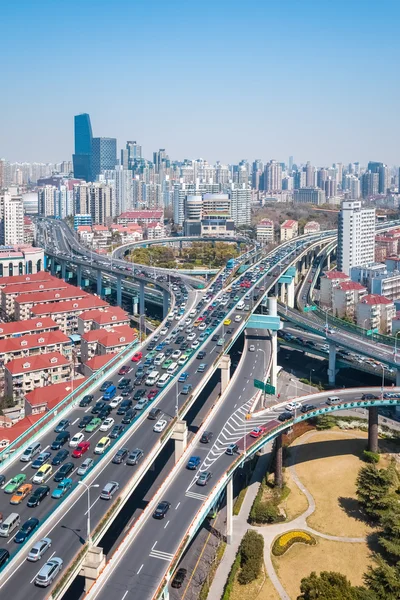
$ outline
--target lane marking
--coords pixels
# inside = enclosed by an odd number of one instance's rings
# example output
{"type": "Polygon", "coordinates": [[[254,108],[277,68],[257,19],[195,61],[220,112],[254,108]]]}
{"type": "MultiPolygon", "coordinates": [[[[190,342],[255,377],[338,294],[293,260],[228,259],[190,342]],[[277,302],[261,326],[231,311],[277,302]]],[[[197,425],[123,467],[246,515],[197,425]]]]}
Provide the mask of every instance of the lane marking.
{"type": "Polygon", "coordinates": [[[151,550],[153,551],[155,547],[158,542],[157,540],[153,545],[151,550]]]}
{"type": "Polygon", "coordinates": [[[171,521],[167,521],[167,522],[164,527],[164,529],[166,529],[170,522],[171,521]]]}
{"type": "MultiPolygon", "coordinates": [[[[138,575],[141,571],[144,565],[143,563],[137,572],[138,575]]],[[[126,593],[122,599],[123,600],[128,592],[126,592],[126,593]]]]}
{"type": "Polygon", "coordinates": [[[177,510],[181,503],[182,502],[178,502],[177,507],[176,505],[175,510],[177,510]]]}

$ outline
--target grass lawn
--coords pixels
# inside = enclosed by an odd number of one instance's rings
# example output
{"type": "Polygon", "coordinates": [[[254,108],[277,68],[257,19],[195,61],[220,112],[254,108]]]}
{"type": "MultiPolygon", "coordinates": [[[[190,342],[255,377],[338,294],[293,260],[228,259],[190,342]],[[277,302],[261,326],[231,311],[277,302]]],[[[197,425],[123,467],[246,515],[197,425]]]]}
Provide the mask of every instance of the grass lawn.
{"type": "Polygon", "coordinates": [[[241,585],[235,580],[229,600],[279,600],[279,595],[268,578],[268,577],[265,571],[259,578],[247,585],[241,585]]]}
{"type": "Polygon", "coordinates": [[[300,593],[300,583],[302,578],[307,576],[313,571],[320,572],[324,570],[329,571],[338,571],[347,576],[353,585],[362,585],[362,574],[367,570],[367,565],[373,563],[370,550],[365,543],[354,544],[330,541],[316,537],[317,543],[314,547],[302,544],[294,544],[282,557],[273,557],[273,563],[277,573],[284,587],[291,599],[295,600],[300,593]]]}
{"type": "Polygon", "coordinates": [[[338,430],[308,433],[295,441],[292,448],[297,475],[313,496],[316,504],[316,510],[308,519],[308,525],[323,533],[339,536],[362,537],[374,531],[363,519],[359,511],[356,496],[356,479],[360,468],[365,464],[360,458],[365,447],[367,434],[360,431],[345,432],[338,430]]]}
{"type": "Polygon", "coordinates": [[[284,510],[286,514],[288,521],[292,520],[299,516],[307,510],[308,506],[308,502],[306,497],[300,490],[294,481],[291,474],[290,469],[286,468],[285,473],[285,482],[290,491],[286,498],[280,505],[284,510]]]}

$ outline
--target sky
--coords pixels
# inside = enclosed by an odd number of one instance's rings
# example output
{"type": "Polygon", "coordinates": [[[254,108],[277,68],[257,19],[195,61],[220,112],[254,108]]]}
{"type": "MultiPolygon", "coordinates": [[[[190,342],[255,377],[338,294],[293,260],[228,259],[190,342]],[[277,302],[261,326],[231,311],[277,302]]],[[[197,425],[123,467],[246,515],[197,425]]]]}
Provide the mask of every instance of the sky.
{"type": "Polygon", "coordinates": [[[37,0],[4,1],[2,5],[0,47],[2,54],[0,105],[0,156],[12,161],[57,162],[70,159],[73,151],[73,115],[89,112],[94,135],[116,137],[120,149],[128,139],[142,144],[145,157],[152,158],[152,152],[163,147],[172,159],[204,158],[211,162],[235,163],[244,158],[287,161],[290,154],[298,164],[309,160],[322,167],[337,162],[376,160],[399,165],[400,36],[399,32],[400,2],[396,0],[260,0],[256,3],[242,0],[154,0],[150,2],[97,0],[37,0]]]}

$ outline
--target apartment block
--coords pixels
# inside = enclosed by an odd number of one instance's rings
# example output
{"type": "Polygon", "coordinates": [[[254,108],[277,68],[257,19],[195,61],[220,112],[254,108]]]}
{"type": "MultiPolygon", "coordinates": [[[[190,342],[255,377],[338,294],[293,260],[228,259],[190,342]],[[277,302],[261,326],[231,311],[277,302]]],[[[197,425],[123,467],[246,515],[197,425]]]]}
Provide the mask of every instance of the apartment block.
{"type": "Polygon", "coordinates": [[[355,310],[356,306],[367,293],[366,288],[357,282],[349,281],[343,281],[336,286],[333,290],[332,311],[334,316],[341,318],[347,316],[345,317],[353,318],[355,314],[355,310]]]}
{"type": "Polygon", "coordinates": [[[135,340],[137,336],[136,330],[132,329],[129,326],[124,325],[111,329],[93,329],[82,335],[81,340],[81,353],[82,361],[85,362],[92,358],[96,355],[113,354],[117,353],[135,340]]]}
{"type": "Polygon", "coordinates": [[[368,294],[359,303],[356,308],[356,319],[358,325],[366,329],[377,329],[379,333],[391,335],[392,331],[392,321],[396,315],[396,310],[392,301],[385,297],[378,294],[368,294]]]}
{"type": "Polygon", "coordinates": [[[15,318],[21,321],[30,317],[32,309],[35,308],[35,312],[39,306],[46,305],[57,304],[64,301],[72,301],[86,298],[90,296],[88,293],[74,286],[69,286],[68,288],[59,290],[46,292],[46,291],[29,294],[23,294],[16,298],[14,302],[15,311],[14,309],[15,318]]]}
{"type": "Polygon", "coordinates": [[[269,219],[264,219],[256,225],[256,231],[257,241],[265,244],[274,243],[274,222],[269,219]]]}
{"type": "Polygon", "coordinates": [[[280,241],[283,242],[292,239],[298,235],[298,222],[294,220],[287,220],[281,224],[280,229],[280,241]]]}
{"type": "Polygon", "coordinates": [[[71,378],[72,372],[72,364],[68,359],[58,352],[44,354],[32,357],[22,358],[16,359],[9,362],[5,365],[5,391],[6,395],[12,396],[17,400],[22,399],[27,393],[32,391],[36,388],[48,385],[67,381],[71,378]]]}
{"type": "Polygon", "coordinates": [[[87,380],[84,377],[80,376],[79,377],[67,382],[58,383],[41,388],[37,388],[26,394],[24,399],[25,405],[25,415],[37,415],[51,410],[57,406],[71,394],[79,386],[87,380]]]}
{"type": "Polygon", "coordinates": [[[333,271],[328,271],[323,274],[320,279],[320,303],[321,307],[331,308],[333,301],[333,290],[341,283],[346,281],[350,281],[350,277],[344,273],[335,270],[333,271]]]}
{"type": "Polygon", "coordinates": [[[48,317],[43,318],[34,318],[19,322],[0,323],[0,340],[12,338],[19,338],[24,335],[36,333],[38,334],[53,331],[58,331],[59,327],[55,321],[48,317]]]}
{"type": "Polygon", "coordinates": [[[60,329],[67,335],[77,333],[78,329],[78,318],[80,314],[86,311],[94,309],[105,309],[109,307],[108,303],[95,296],[90,295],[81,299],[69,301],[65,301],[49,304],[43,304],[35,306],[31,309],[31,313],[32,317],[40,318],[49,317],[55,321],[60,329]]]}
{"type": "Polygon", "coordinates": [[[382,273],[371,279],[371,294],[383,296],[389,300],[392,301],[400,299],[400,271],[395,271],[391,273],[382,273]]]}
{"type": "Polygon", "coordinates": [[[124,325],[129,326],[130,320],[128,314],[121,307],[110,307],[106,310],[95,310],[87,311],[79,315],[78,320],[78,334],[82,336],[85,333],[93,329],[108,329],[124,325]]]}
{"type": "Polygon", "coordinates": [[[135,210],[122,213],[117,217],[117,224],[126,226],[132,223],[143,225],[147,225],[150,223],[162,223],[164,219],[164,215],[162,210],[135,210]]]}
{"type": "Polygon", "coordinates": [[[74,287],[60,279],[53,277],[51,280],[43,282],[30,282],[11,284],[5,286],[0,289],[0,293],[1,309],[3,313],[9,316],[13,315],[15,311],[15,299],[23,295],[46,292],[65,290],[74,287]]]}
{"type": "Polygon", "coordinates": [[[310,221],[309,223],[308,221],[304,227],[304,234],[310,234],[314,233],[319,232],[321,228],[319,223],[315,221],[310,221]]]}

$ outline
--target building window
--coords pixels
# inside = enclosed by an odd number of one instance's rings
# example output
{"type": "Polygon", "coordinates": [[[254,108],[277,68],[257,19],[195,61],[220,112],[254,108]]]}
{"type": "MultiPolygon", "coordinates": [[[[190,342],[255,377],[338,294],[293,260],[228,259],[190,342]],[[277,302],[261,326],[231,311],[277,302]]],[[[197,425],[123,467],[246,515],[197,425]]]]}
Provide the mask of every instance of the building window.
{"type": "Polygon", "coordinates": [[[9,276],[13,276],[13,263],[10,262],[9,265],[9,276]]]}

